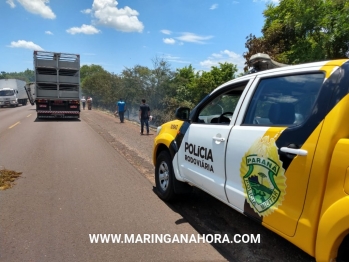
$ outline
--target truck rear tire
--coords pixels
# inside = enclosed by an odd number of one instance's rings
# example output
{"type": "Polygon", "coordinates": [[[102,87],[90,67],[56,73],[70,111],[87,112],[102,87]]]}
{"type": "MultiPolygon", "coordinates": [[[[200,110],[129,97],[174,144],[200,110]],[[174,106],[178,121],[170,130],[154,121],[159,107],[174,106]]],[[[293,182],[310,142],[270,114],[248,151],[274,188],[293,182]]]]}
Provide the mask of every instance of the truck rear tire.
{"type": "Polygon", "coordinates": [[[162,151],[157,158],[155,172],[155,181],[156,185],[157,193],[160,198],[165,201],[169,201],[174,200],[176,196],[174,190],[174,183],[173,183],[175,178],[174,175],[172,163],[170,155],[167,151],[162,151]]]}

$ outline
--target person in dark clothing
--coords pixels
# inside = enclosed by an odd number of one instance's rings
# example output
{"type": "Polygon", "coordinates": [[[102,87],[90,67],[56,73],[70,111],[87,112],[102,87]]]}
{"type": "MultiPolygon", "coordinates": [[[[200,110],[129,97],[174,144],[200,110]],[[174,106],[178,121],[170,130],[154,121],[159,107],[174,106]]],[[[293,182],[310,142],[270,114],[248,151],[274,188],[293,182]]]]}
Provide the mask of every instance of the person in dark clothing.
{"type": "Polygon", "coordinates": [[[122,123],[124,123],[124,113],[126,109],[126,105],[125,101],[122,100],[124,99],[120,99],[117,103],[117,109],[121,124],[122,123]]]}
{"type": "Polygon", "coordinates": [[[146,100],[144,99],[142,99],[142,104],[140,105],[139,114],[139,119],[141,123],[141,130],[140,134],[143,135],[144,128],[144,124],[146,127],[147,135],[149,135],[149,125],[150,107],[146,104],[146,100]]]}

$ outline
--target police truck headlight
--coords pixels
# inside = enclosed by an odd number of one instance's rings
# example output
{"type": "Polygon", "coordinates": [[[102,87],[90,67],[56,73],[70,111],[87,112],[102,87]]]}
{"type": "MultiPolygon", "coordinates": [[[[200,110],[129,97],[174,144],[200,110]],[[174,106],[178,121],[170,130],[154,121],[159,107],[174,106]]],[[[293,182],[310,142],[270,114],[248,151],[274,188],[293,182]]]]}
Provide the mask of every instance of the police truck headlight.
{"type": "Polygon", "coordinates": [[[160,133],[162,126],[158,126],[157,129],[157,133],[156,134],[158,135],[160,133]]]}

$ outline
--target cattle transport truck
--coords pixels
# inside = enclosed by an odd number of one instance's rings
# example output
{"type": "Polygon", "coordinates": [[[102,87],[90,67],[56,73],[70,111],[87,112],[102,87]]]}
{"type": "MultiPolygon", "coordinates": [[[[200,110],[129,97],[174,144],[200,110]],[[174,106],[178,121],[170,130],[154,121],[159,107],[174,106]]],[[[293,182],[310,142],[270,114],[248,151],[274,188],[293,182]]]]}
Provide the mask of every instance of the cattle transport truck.
{"type": "Polygon", "coordinates": [[[36,97],[35,102],[36,104],[37,118],[80,118],[80,95],[81,91],[80,86],[80,55],[76,54],[61,53],[42,51],[34,51],[35,93],[36,97]]]}

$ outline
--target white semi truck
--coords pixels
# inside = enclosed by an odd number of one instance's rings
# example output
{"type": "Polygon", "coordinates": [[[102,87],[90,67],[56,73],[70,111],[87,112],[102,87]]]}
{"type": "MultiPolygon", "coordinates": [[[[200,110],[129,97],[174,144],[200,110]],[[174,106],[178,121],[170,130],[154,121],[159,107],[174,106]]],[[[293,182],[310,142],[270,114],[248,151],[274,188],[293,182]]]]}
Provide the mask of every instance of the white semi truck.
{"type": "Polygon", "coordinates": [[[28,101],[28,97],[25,89],[26,83],[26,82],[21,80],[15,79],[0,79],[0,107],[7,106],[13,107],[17,107],[19,104],[26,105],[28,101]]]}

